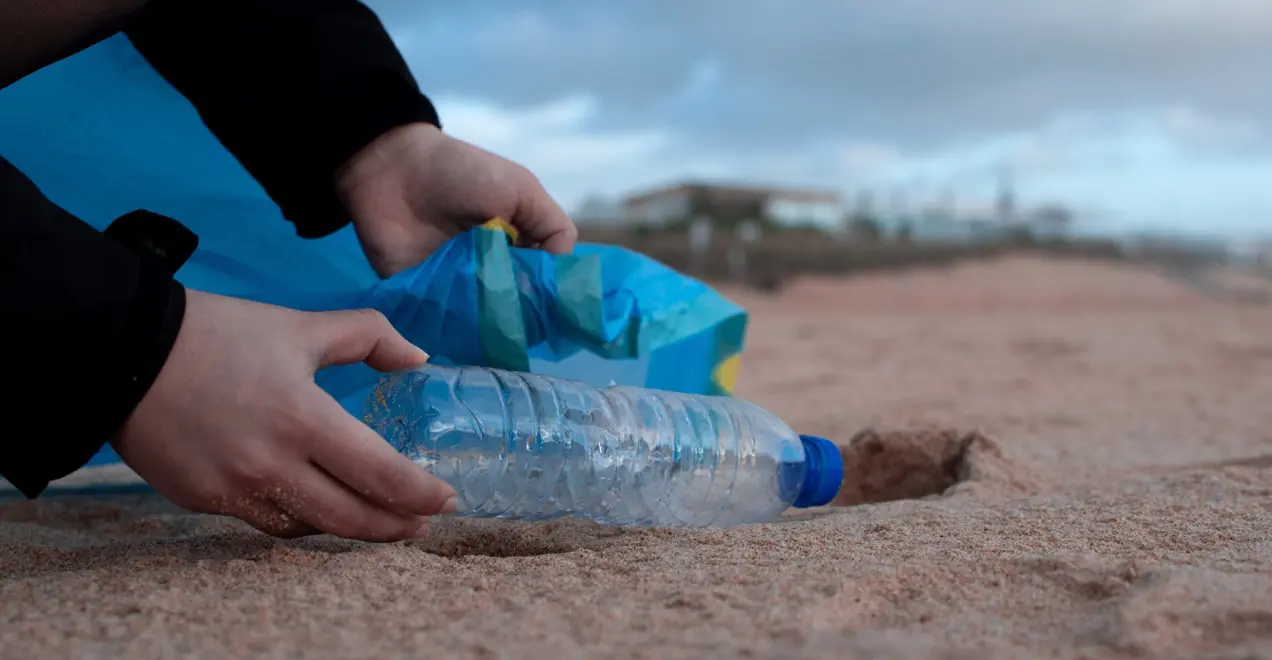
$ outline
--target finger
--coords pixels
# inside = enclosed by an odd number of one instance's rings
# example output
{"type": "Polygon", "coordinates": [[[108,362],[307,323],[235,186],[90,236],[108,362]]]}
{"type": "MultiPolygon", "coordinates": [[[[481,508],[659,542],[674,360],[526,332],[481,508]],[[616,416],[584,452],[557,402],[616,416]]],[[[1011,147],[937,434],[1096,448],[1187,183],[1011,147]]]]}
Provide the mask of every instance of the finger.
{"type": "Polygon", "coordinates": [[[400,370],[418,366],[428,360],[428,354],[408,341],[392,326],[384,315],[373,309],[358,309],[316,313],[316,337],[320,368],[329,366],[364,362],[373,368],[383,372],[400,370]]]}
{"type": "Polygon", "coordinates": [[[397,512],[424,516],[454,512],[455,490],[401,454],[370,428],[347,413],[336,401],[315,386],[314,400],[319,402],[309,416],[311,420],[310,429],[315,435],[310,446],[310,457],[313,462],[356,493],[387,509],[397,512]]]}
{"type": "Polygon", "coordinates": [[[275,504],[268,495],[259,495],[244,498],[231,504],[223,513],[239,519],[260,531],[271,536],[282,538],[297,538],[319,533],[317,529],[300,519],[288,513],[275,504]]]}
{"type": "Polygon", "coordinates": [[[578,238],[578,231],[573,221],[565,211],[547,192],[533,175],[527,173],[527,180],[521,187],[517,211],[509,220],[525,237],[527,243],[537,243],[540,249],[556,254],[568,254],[573,251],[578,238]]]}
{"type": "Polygon", "coordinates": [[[336,480],[326,471],[315,465],[311,465],[293,478],[288,488],[274,498],[275,504],[284,512],[320,531],[342,537],[377,542],[392,542],[420,536],[426,531],[427,517],[388,510],[360,496],[336,480]]]}
{"type": "Polygon", "coordinates": [[[529,238],[524,234],[519,236],[515,243],[517,247],[533,249],[542,249],[541,243],[537,240],[529,238]]]}

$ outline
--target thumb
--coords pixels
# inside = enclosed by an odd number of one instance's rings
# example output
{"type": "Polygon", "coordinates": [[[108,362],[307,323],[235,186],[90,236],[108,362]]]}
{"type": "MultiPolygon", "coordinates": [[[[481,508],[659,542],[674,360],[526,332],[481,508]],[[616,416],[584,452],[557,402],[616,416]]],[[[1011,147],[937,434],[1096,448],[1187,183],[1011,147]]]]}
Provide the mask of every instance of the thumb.
{"type": "Polygon", "coordinates": [[[568,254],[573,252],[578,236],[577,227],[569,215],[543,187],[534,176],[528,174],[520,183],[516,210],[508,220],[518,231],[524,241],[550,253],[559,254],[568,254]]]}
{"type": "Polygon", "coordinates": [[[360,309],[318,313],[317,336],[318,368],[363,362],[375,369],[384,372],[400,370],[418,366],[427,361],[428,354],[408,341],[396,331],[383,314],[373,309],[360,309]]]}

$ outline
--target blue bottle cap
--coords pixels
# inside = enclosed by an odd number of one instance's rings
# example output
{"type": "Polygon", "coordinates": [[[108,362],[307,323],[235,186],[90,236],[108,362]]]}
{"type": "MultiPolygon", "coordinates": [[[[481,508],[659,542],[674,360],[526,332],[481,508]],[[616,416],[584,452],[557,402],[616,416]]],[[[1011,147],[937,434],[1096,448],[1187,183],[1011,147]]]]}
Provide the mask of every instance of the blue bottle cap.
{"type": "Polygon", "coordinates": [[[792,505],[797,508],[806,508],[826,505],[833,501],[840,489],[843,478],[844,467],[839,448],[828,440],[816,436],[800,435],[805,454],[805,473],[798,497],[792,505]]]}

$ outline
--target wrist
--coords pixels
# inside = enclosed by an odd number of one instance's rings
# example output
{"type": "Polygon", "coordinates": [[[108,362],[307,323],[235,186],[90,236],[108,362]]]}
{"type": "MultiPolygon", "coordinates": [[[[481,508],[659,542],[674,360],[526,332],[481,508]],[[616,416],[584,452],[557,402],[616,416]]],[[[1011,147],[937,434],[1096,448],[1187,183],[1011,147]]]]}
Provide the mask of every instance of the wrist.
{"type": "Polygon", "coordinates": [[[375,183],[390,180],[401,163],[418,158],[421,153],[432,149],[447,138],[438,127],[430,123],[418,122],[395,127],[381,134],[349,158],[336,172],[335,183],[337,193],[349,212],[357,219],[357,210],[361,205],[361,199],[379,187],[375,183]]]}

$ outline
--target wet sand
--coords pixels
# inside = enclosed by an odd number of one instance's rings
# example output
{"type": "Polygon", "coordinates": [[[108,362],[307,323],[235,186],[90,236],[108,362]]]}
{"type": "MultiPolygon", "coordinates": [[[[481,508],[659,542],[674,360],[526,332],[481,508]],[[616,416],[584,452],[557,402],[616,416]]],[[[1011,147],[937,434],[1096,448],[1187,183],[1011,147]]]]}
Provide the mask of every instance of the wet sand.
{"type": "Polygon", "coordinates": [[[288,542],[269,539],[233,521],[186,514],[150,497],[0,503],[0,656],[8,657],[400,657],[1105,658],[1272,658],[1272,306],[1216,300],[1167,277],[1107,265],[1015,259],[930,272],[794,283],[779,296],[729,291],[754,312],[738,393],[776,411],[799,430],[841,440],[850,478],[835,507],[793,513],[779,523],[722,531],[617,530],[569,521],[535,525],[442,520],[423,541],[377,546],[321,537],[288,542]]]}

